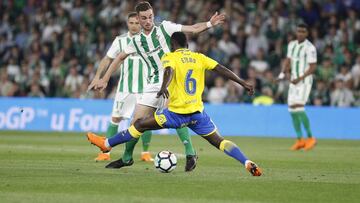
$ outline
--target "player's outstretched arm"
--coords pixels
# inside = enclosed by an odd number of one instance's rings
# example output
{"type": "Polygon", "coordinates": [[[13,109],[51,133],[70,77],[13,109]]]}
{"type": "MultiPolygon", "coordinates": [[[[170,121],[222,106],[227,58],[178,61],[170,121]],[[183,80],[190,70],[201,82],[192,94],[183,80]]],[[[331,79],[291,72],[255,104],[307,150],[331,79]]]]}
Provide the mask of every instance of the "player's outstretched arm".
{"type": "Polygon", "coordinates": [[[218,12],[216,12],[210,19],[208,22],[205,22],[197,23],[193,25],[183,25],[181,29],[182,32],[197,34],[202,32],[214,26],[222,24],[225,22],[225,14],[218,14],[218,12]]]}
{"type": "Polygon", "coordinates": [[[103,77],[102,77],[98,83],[97,88],[101,91],[103,91],[105,89],[106,89],[108,82],[111,76],[116,70],[123,62],[127,57],[129,55],[124,52],[120,52],[118,55],[110,65],[110,66],[103,77]]]}
{"type": "Polygon", "coordinates": [[[99,66],[93,79],[88,87],[87,91],[90,91],[92,89],[97,89],[97,85],[101,77],[101,76],[105,70],[106,70],[113,60],[113,59],[107,56],[104,56],[101,60],[99,66]]]}
{"type": "Polygon", "coordinates": [[[157,98],[160,98],[158,97],[163,96],[164,98],[168,98],[169,97],[169,93],[167,89],[173,77],[174,71],[172,68],[168,67],[167,66],[164,70],[164,73],[162,85],[160,90],[157,94],[157,98]]]}
{"type": "Polygon", "coordinates": [[[213,71],[226,78],[232,80],[241,85],[247,90],[249,95],[253,95],[254,93],[254,89],[253,85],[250,84],[246,82],[240,78],[233,72],[225,67],[219,64],[213,69],[212,69],[213,71]]]}

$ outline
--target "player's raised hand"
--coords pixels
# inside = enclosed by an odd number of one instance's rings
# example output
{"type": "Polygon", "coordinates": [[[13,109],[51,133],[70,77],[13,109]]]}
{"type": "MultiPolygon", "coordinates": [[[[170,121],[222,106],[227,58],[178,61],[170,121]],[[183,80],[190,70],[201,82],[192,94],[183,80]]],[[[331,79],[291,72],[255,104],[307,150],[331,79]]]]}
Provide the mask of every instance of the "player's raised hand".
{"type": "Polygon", "coordinates": [[[215,14],[210,18],[210,22],[212,26],[217,26],[215,25],[223,24],[225,22],[226,16],[224,13],[220,14],[217,13],[219,12],[215,12],[215,14]]]}
{"type": "Polygon", "coordinates": [[[166,88],[164,89],[160,89],[160,91],[158,92],[156,97],[158,98],[162,96],[164,96],[162,97],[166,99],[169,98],[169,93],[167,89],[166,88]]]}

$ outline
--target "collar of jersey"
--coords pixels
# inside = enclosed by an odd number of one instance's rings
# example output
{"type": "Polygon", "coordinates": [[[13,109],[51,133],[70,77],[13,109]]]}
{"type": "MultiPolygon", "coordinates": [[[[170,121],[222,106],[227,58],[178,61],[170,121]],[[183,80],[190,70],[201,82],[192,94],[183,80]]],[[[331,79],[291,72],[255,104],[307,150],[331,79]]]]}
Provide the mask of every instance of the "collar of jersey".
{"type": "Polygon", "coordinates": [[[297,44],[300,45],[307,41],[307,39],[306,38],[303,42],[299,43],[298,39],[297,41],[297,44]]]}
{"type": "Polygon", "coordinates": [[[149,34],[145,34],[143,27],[141,30],[141,34],[147,37],[152,35],[151,34],[154,30],[155,28],[155,27],[155,23],[152,29],[149,33],[149,34]]]}
{"type": "Polygon", "coordinates": [[[175,51],[175,52],[182,51],[189,51],[189,49],[185,48],[180,48],[176,50],[175,51]]]}

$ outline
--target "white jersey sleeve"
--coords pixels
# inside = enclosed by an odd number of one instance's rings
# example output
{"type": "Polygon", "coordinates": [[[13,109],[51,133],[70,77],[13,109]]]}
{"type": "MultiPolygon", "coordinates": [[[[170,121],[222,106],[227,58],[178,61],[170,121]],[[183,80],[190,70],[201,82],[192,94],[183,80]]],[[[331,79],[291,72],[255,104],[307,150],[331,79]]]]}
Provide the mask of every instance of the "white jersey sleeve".
{"type": "Polygon", "coordinates": [[[287,58],[291,58],[291,51],[294,45],[295,45],[294,41],[290,41],[292,42],[289,42],[287,49],[287,58]]]}
{"type": "Polygon", "coordinates": [[[306,55],[308,56],[308,62],[309,64],[314,63],[318,62],[317,61],[317,55],[316,48],[312,45],[313,46],[309,46],[306,51],[306,55]]]}
{"type": "Polygon", "coordinates": [[[106,55],[110,58],[112,59],[116,58],[117,55],[122,51],[120,45],[121,42],[120,41],[119,37],[116,37],[112,43],[111,47],[108,50],[106,55]]]}
{"type": "Polygon", "coordinates": [[[165,30],[168,34],[170,37],[173,33],[177,32],[181,32],[182,26],[181,24],[177,24],[169,21],[163,21],[162,24],[165,30]]]}
{"type": "Polygon", "coordinates": [[[136,49],[134,45],[133,40],[134,40],[136,39],[132,39],[129,43],[124,49],[123,51],[127,54],[130,54],[128,55],[135,53],[136,53],[136,49]]]}

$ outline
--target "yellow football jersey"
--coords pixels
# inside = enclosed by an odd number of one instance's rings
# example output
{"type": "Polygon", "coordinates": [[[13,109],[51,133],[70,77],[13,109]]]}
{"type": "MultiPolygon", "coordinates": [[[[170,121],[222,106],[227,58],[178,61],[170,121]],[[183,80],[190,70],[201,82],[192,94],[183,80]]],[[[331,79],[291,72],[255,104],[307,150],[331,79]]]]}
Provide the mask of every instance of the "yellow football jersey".
{"type": "Polygon", "coordinates": [[[174,70],[174,75],[172,80],[168,88],[170,96],[168,106],[169,110],[176,113],[182,114],[186,114],[193,113],[197,111],[203,112],[202,94],[204,90],[205,82],[205,71],[215,68],[218,63],[214,60],[202,54],[193,52],[187,49],[179,49],[174,52],[168,53],[163,56],[161,60],[164,68],[169,67],[174,70]]]}

